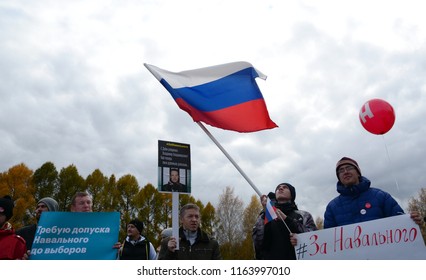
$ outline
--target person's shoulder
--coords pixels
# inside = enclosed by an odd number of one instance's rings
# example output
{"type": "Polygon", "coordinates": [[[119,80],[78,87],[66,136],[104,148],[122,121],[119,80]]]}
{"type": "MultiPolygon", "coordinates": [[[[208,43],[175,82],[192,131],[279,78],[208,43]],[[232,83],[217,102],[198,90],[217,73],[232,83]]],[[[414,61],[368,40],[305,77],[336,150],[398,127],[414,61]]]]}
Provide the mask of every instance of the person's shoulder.
{"type": "Polygon", "coordinates": [[[369,190],[370,192],[374,192],[387,193],[387,192],[379,188],[375,187],[370,187],[369,190]]]}
{"type": "Polygon", "coordinates": [[[163,244],[167,244],[171,237],[169,236],[170,237],[166,237],[162,239],[160,243],[163,244]]]}
{"type": "Polygon", "coordinates": [[[327,207],[330,207],[338,203],[338,202],[342,197],[343,196],[339,195],[330,200],[328,204],[327,203],[327,207]]]}
{"type": "Polygon", "coordinates": [[[299,210],[295,210],[295,212],[300,214],[303,215],[311,215],[311,213],[305,210],[303,210],[297,209],[299,210]]]}
{"type": "Polygon", "coordinates": [[[162,186],[162,190],[165,191],[170,191],[171,190],[171,186],[169,184],[165,184],[162,186]]]}
{"type": "Polygon", "coordinates": [[[205,231],[201,229],[199,229],[199,232],[200,240],[204,241],[208,242],[206,241],[212,241],[217,239],[213,238],[215,237],[211,235],[205,231]]]}
{"type": "Polygon", "coordinates": [[[15,234],[11,237],[15,239],[16,243],[26,245],[26,242],[24,238],[18,234],[15,234]]]}
{"type": "Polygon", "coordinates": [[[209,234],[204,232],[205,236],[205,241],[212,245],[216,245],[219,246],[219,243],[217,239],[213,236],[209,234]]]}
{"type": "Polygon", "coordinates": [[[37,226],[36,224],[32,224],[30,225],[24,226],[20,228],[15,231],[18,235],[25,233],[29,231],[35,230],[37,226]]]}
{"type": "Polygon", "coordinates": [[[387,196],[391,196],[390,193],[387,192],[379,188],[374,187],[370,187],[369,191],[367,192],[371,195],[380,196],[386,197],[387,196]]]}

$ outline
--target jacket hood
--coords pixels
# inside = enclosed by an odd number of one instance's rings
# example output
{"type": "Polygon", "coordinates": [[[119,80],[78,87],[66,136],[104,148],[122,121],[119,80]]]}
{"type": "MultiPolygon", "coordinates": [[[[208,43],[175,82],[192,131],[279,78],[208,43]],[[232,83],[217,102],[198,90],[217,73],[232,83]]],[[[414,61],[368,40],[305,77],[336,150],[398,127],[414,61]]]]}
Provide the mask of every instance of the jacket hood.
{"type": "Polygon", "coordinates": [[[336,186],[338,194],[339,193],[345,196],[356,196],[363,192],[367,191],[370,188],[371,182],[370,180],[363,176],[360,176],[359,184],[346,187],[339,181],[338,181],[336,186]]]}

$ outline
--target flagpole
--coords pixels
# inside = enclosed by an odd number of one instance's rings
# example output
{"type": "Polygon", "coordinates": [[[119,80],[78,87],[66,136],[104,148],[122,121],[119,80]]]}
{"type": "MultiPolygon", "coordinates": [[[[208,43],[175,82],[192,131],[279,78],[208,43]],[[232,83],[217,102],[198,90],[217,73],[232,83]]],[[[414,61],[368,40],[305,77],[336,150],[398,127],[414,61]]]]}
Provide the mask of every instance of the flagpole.
{"type": "MultiPolygon", "coordinates": [[[[196,122],[201,128],[217,146],[224,154],[236,168],[240,173],[247,181],[250,185],[261,198],[262,194],[259,190],[245,173],[233,159],[222,146],[201,122],[196,122]]],[[[284,220],[282,216],[279,213],[278,215],[280,219],[284,224],[290,234],[292,233],[287,224],[284,220]]]]}
{"type": "Polygon", "coordinates": [[[221,145],[207,129],[201,122],[196,122],[201,128],[217,146],[224,154],[236,168],[240,173],[247,181],[250,185],[261,198],[262,194],[259,190],[245,173],[233,159],[221,145]]]}

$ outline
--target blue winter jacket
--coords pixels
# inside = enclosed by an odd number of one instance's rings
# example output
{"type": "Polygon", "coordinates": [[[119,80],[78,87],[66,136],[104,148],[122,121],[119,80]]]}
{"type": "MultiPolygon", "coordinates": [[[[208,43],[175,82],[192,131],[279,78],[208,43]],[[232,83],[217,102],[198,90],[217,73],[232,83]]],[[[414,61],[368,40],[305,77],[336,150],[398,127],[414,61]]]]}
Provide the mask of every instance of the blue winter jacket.
{"type": "Polygon", "coordinates": [[[327,205],[324,217],[324,228],[328,228],[362,222],[403,214],[403,210],[392,196],[388,193],[379,189],[370,187],[371,181],[361,175],[359,184],[350,187],[346,187],[339,181],[337,184],[337,191],[341,194],[335,198],[327,205]]]}

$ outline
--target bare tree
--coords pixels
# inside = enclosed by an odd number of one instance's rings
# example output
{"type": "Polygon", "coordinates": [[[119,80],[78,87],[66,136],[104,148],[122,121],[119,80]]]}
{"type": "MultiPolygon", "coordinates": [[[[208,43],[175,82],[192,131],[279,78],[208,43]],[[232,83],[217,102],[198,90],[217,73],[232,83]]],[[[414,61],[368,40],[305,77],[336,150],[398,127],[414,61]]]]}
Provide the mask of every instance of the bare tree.
{"type": "Polygon", "coordinates": [[[219,220],[219,229],[216,234],[219,244],[229,244],[233,243],[236,244],[241,242],[244,237],[242,224],[243,218],[243,201],[239,197],[234,195],[234,189],[228,186],[220,196],[219,199],[219,204],[217,208],[217,216],[219,220]]]}
{"type": "MultiPolygon", "coordinates": [[[[412,197],[409,202],[408,208],[408,212],[414,211],[418,211],[423,218],[425,218],[426,216],[426,190],[425,188],[421,188],[419,192],[419,194],[418,198],[416,198],[412,197]]],[[[424,222],[422,226],[421,225],[421,229],[422,235],[425,243],[426,245],[426,226],[424,222]]]]}

